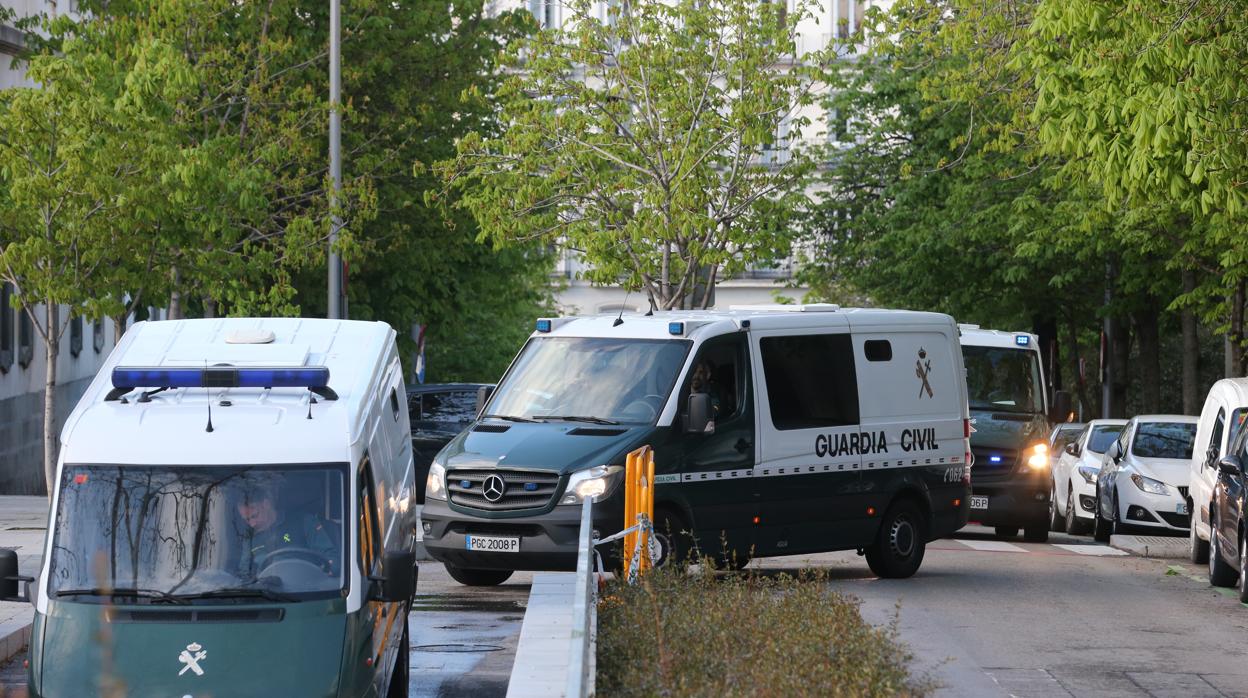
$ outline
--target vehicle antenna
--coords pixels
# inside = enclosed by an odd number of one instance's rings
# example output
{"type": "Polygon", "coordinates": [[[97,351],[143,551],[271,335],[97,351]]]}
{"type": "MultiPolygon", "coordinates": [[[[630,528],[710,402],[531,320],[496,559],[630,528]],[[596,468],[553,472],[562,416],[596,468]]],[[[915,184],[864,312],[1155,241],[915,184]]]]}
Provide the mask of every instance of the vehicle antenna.
{"type": "Polygon", "coordinates": [[[308,407],[307,419],[309,420],[313,419],[311,405],[316,402],[315,397],[310,388],[308,395],[309,396],[308,407]]]}
{"type": "MultiPolygon", "coordinates": [[[[208,420],[206,428],[206,432],[212,433],[214,430],[211,417],[211,389],[209,386],[205,385],[207,407],[208,409],[208,420]]],[[[205,362],[205,372],[207,368],[206,361],[205,362]]]]}
{"type": "Polygon", "coordinates": [[[649,310],[645,314],[646,317],[650,317],[653,316],[655,309],[655,303],[652,295],[649,299],[649,310]]]}
{"type": "Polygon", "coordinates": [[[627,289],[625,298],[624,302],[621,306],[619,314],[613,323],[613,327],[617,327],[622,324],[623,324],[622,315],[627,304],[628,297],[631,292],[631,289],[627,289]]]}

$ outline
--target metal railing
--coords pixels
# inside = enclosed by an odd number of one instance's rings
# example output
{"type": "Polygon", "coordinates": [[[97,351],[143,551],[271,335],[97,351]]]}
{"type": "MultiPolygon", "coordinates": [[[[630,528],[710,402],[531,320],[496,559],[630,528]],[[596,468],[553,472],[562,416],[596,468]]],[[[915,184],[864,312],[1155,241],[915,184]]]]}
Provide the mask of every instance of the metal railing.
{"type": "Polygon", "coordinates": [[[596,622],[596,584],[593,566],[594,557],[592,519],[592,498],[587,498],[583,504],[578,541],[578,549],[575,592],[573,604],[573,625],[571,635],[570,658],[565,695],[569,698],[583,698],[593,694],[595,682],[596,622]]]}

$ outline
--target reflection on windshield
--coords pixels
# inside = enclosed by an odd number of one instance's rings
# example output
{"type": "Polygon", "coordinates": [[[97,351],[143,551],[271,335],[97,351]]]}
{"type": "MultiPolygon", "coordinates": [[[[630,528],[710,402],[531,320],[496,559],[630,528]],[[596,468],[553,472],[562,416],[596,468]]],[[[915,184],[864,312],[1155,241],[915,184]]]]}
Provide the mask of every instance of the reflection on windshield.
{"type": "Polygon", "coordinates": [[[1123,426],[1119,425],[1109,425],[1105,426],[1098,426],[1094,428],[1088,443],[1087,450],[1096,453],[1103,454],[1122,431],[1123,426]]]}
{"type": "Polygon", "coordinates": [[[1043,392],[1038,363],[1035,352],[1029,350],[972,346],[963,345],[963,352],[967,378],[969,408],[1014,413],[1043,413],[1043,392]]]}
{"type": "Polygon", "coordinates": [[[1173,423],[1148,422],[1138,425],[1131,449],[1133,454],[1140,457],[1182,459],[1190,459],[1192,454],[1196,425],[1189,423],[1173,423]]]}
{"type": "Polygon", "coordinates": [[[50,593],[79,598],[104,597],[116,589],[116,598],[174,602],[199,598],[280,600],[336,596],[343,587],[343,513],[345,466],[168,467],[160,466],[66,466],[61,484],[51,562],[50,593]]]}
{"type": "Polygon", "coordinates": [[[498,390],[488,410],[490,415],[514,419],[567,419],[571,421],[642,424],[655,422],[688,353],[689,342],[681,340],[652,340],[596,338],[547,337],[531,339],[498,390]]]}

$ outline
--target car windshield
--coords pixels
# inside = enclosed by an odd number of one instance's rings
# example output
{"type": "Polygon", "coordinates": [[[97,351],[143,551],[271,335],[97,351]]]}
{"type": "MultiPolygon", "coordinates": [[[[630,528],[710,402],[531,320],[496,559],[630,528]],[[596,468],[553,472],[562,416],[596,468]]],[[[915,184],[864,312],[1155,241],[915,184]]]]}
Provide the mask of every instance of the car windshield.
{"type": "Polygon", "coordinates": [[[1116,439],[1123,429],[1123,425],[1104,425],[1094,427],[1088,442],[1087,450],[1094,453],[1103,454],[1108,448],[1111,443],[1116,439]]]}
{"type": "Polygon", "coordinates": [[[292,600],[340,596],[344,585],[343,526],[345,466],[258,466],[200,467],[68,465],[63,469],[52,550],[49,591],[52,595],[79,599],[140,598],[152,601],[185,602],[198,598],[275,599],[292,600]]]}
{"type": "Polygon", "coordinates": [[[1043,389],[1036,352],[1030,350],[962,345],[967,380],[969,407],[973,409],[1015,413],[1043,413],[1043,389]]]}
{"type": "Polygon", "coordinates": [[[476,416],[477,390],[448,390],[446,391],[413,393],[409,395],[409,411],[412,433],[417,436],[426,435],[453,436],[468,426],[476,416]]]}
{"type": "Polygon", "coordinates": [[[1133,454],[1140,457],[1178,459],[1190,459],[1197,425],[1189,423],[1147,422],[1138,425],[1131,449],[1133,454]]]}
{"type": "Polygon", "coordinates": [[[688,353],[690,342],[682,340],[658,340],[558,337],[537,337],[528,343],[499,387],[486,411],[487,415],[513,419],[544,420],[560,419],[604,423],[643,424],[656,422],[688,353]]]}
{"type": "Polygon", "coordinates": [[[1058,427],[1053,437],[1053,443],[1051,451],[1055,453],[1062,451],[1069,443],[1077,439],[1084,427],[1081,425],[1063,426],[1058,427]]]}

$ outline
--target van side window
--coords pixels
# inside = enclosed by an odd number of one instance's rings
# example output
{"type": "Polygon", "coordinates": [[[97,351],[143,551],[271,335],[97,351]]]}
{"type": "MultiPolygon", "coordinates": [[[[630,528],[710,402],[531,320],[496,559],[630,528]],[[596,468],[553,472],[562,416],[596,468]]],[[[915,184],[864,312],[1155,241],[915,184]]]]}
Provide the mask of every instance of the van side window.
{"type": "Polygon", "coordinates": [[[1222,437],[1225,427],[1225,413],[1224,409],[1220,408],[1214,422],[1209,443],[1206,450],[1206,455],[1204,463],[1205,467],[1215,466],[1220,453],[1220,446],[1222,442],[1222,437]]]}
{"type": "Polygon", "coordinates": [[[380,534],[373,494],[373,479],[369,462],[366,458],[359,472],[357,501],[359,514],[358,528],[361,572],[366,575],[374,571],[376,562],[381,554],[380,534]]]}
{"type": "Polygon", "coordinates": [[[891,343],[887,340],[866,340],[864,343],[864,353],[868,361],[891,361],[893,354],[892,355],[891,343]]]}
{"type": "Polygon", "coordinates": [[[772,420],[777,430],[803,429],[854,425],[859,423],[859,409],[852,341],[849,333],[780,337],[766,337],[759,340],[772,420]]]}
{"type": "Polygon", "coordinates": [[[393,419],[397,421],[399,417],[400,404],[399,401],[396,388],[392,388],[390,396],[390,404],[393,419]]]}
{"type": "Polygon", "coordinates": [[[709,340],[702,345],[683,393],[682,404],[690,393],[705,393],[711,396],[714,418],[721,421],[736,416],[740,411],[743,395],[740,384],[743,366],[745,362],[746,343],[743,335],[727,335],[709,340]]]}

